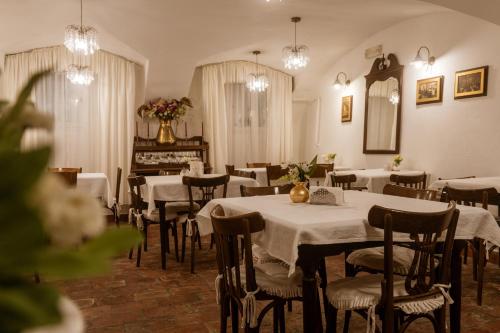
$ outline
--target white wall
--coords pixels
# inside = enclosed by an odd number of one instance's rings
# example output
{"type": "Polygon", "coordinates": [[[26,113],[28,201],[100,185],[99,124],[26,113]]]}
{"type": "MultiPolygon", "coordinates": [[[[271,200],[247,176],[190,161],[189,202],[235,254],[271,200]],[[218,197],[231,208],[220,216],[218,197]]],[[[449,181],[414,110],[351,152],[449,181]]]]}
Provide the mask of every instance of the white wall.
{"type": "MultiPolygon", "coordinates": [[[[333,151],[339,154],[341,164],[357,168],[371,168],[382,167],[393,157],[389,155],[366,155],[362,153],[363,143],[365,77],[374,61],[364,59],[364,49],[382,43],[385,53],[394,53],[405,67],[403,77],[401,145],[401,154],[405,159],[402,167],[426,170],[434,177],[443,177],[500,175],[500,96],[498,92],[500,78],[497,71],[500,66],[500,27],[490,23],[458,13],[442,13],[425,16],[400,23],[374,35],[342,57],[321,80],[321,105],[320,140],[319,147],[309,143],[306,155],[333,151]],[[454,101],[453,92],[455,71],[476,67],[489,64],[489,75],[488,96],[454,101]],[[416,79],[445,75],[443,103],[415,106],[416,79]],[[421,45],[427,45],[438,60],[430,71],[416,69],[409,65],[421,45]],[[341,95],[353,95],[353,119],[351,123],[340,123],[341,95]],[[347,72],[353,82],[346,91],[334,91],[332,84],[338,71],[347,72]]],[[[314,117],[309,117],[308,122],[315,122],[314,117]]]]}

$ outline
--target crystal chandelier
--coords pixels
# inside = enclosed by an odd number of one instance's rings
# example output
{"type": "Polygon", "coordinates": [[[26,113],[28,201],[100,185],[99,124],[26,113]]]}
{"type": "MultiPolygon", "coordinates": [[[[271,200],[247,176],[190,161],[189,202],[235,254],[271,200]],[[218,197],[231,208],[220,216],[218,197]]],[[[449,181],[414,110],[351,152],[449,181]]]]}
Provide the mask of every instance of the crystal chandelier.
{"type": "Polygon", "coordinates": [[[255,56],[256,72],[249,75],[247,79],[246,86],[251,92],[263,92],[267,89],[269,85],[269,81],[268,79],[264,74],[260,74],[259,71],[258,56],[261,52],[257,50],[252,52],[255,56]]]}
{"type": "Polygon", "coordinates": [[[399,90],[398,89],[393,89],[389,98],[390,104],[391,102],[394,106],[395,105],[399,104],[400,100],[399,90]]]}
{"type": "Polygon", "coordinates": [[[80,0],[81,4],[80,21],[80,25],[70,25],[66,27],[64,44],[67,48],[67,49],[73,53],[85,55],[91,55],[100,48],[97,41],[97,31],[92,27],[83,25],[83,0],[80,0]]]}
{"type": "Polygon", "coordinates": [[[71,65],[68,69],[66,75],[67,79],[73,84],[78,85],[83,85],[87,86],[91,84],[94,79],[94,75],[93,73],[88,66],[83,66],[71,65]]]}
{"type": "Polygon", "coordinates": [[[283,60],[285,68],[290,69],[298,69],[306,67],[309,61],[309,57],[307,55],[308,51],[308,47],[304,45],[297,45],[297,23],[301,21],[301,17],[292,17],[291,21],[294,23],[295,27],[294,43],[293,46],[288,46],[283,49],[283,60]]]}

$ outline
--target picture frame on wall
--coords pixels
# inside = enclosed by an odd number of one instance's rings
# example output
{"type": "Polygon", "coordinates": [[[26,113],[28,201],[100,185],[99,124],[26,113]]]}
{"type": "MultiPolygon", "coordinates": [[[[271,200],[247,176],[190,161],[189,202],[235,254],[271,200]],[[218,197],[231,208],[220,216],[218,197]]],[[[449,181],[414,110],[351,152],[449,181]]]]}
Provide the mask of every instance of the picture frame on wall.
{"type": "Polygon", "coordinates": [[[416,105],[428,104],[433,103],[438,103],[442,102],[443,94],[443,88],[444,76],[437,76],[435,77],[427,78],[425,79],[417,80],[416,91],[416,105]]]}
{"type": "Polygon", "coordinates": [[[484,66],[460,71],[456,71],[455,78],[454,99],[458,99],[476,97],[483,96],[487,96],[488,74],[488,70],[489,66],[484,66]]]}
{"type": "Polygon", "coordinates": [[[342,123],[347,122],[351,122],[352,120],[352,114],[353,96],[351,95],[349,96],[343,96],[342,98],[341,113],[341,121],[342,123]]]}

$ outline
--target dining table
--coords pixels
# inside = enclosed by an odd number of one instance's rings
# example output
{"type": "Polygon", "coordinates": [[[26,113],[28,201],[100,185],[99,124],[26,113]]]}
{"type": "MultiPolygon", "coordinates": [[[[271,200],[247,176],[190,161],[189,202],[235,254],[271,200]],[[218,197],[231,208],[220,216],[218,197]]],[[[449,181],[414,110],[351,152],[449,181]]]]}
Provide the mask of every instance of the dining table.
{"type": "MultiPolygon", "coordinates": [[[[211,210],[220,203],[227,215],[237,215],[256,211],[261,213],[266,223],[264,231],[252,235],[253,242],[265,249],[268,253],[289,265],[289,275],[293,274],[298,266],[303,270],[303,332],[322,332],[322,319],[317,287],[316,272],[325,257],[350,252],[359,248],[383,245],[383,231],[370,226],[367,219],[370,208],[376,205],[395,209],[418,212],[434,212],[446,210],[448,203],[413,199],[359,191],[344,191],[345,204],[339,206],[317,205],[306,203],[292,203],[288,195],[261,196],[244,198],[215,199],[208,203],[197,215],[198,227],[201,235],[207,235],[213,232],[210,216],[211,210]]],[[[461,299],[461,253],[467,241],[477,236],[500,246],[500,229],[491,213],[484,209],[466,206],[456,206],[460,211],[452,257],[452,277],[450,293],[455,302],[450,307],[450,320],[451,332],[460,333],[461,299]]],[[[394,233],[394,241],[404,242],[409,240],[407,235],[394,233]]]]}
{"type": "MultiPolygon", "coordinates": [[[[239,168],[236,170],[250,172],[255,172],[256,175],[256,179],[260,186],[268,186],[267,176],[267,172],[266,168],[239,168]]],[[[351,169],[349,167],[341,166],[334,165],[334,170],[337,171],[346,171],[351,169]]]]}
{"type": "MultiPolygon", "coordinates": [[[[411,176],[420,175],[425,173],[424,171],[414,170],[397,170],[393,171],[380,168],[378,169],[364,169],[344,171],[338,171],[330,172],[326,175],[325,182],[325,186],[331,186],[332,182],[331,177],[333,173],[340,175],[355,174],[357,179],[356,182],[352,184],[352,186],[359,187],[367,187],[369,192],[378,193],[382,193],[385,186],[390,183],[390,177],[392,174],[405,175],[411,176]]],[[[426,175],[429,177],[429,174],[426,175]]]]}
{"type": "MultiPolygon", "coordinates": [[[[159,212],[160,226],[162,233],[166,233],[166,212],[165,206],[167,202],[184,202],[189,201],[188,187],[182,183],[183,176],[179,175],[167,175],[163,176],[145,176],[146,184],[142,186],[141,190],[144,200],[147,204],[147,211],[150,215],[157,207],[159,212]]],[[[231,176],[227,185],[226,197],[240,197],[240,185],[251,186],[258,186],[257,181],[251,178],[239,177],[235,176],[231,176]]],[[[161,238],[161,253],[162,269],[166,270],[166,251],[167,247],[166,240],[161,238]]],[[[199,200],[202,198],[202,192],[198,189],[193,189],[193,200],[199,200]]],[[[223,176],[223,174],[204,174],[199,177],[206,178],[223,176]]],[[[215,197],[222,197],[223,188],[221,186],[216,189],[215,197]]]]}
{"type": "Polygon", "coordinates": [[[110,207],[113,205],[109,181],[105,173],[78,173],[76,187],[77,189],[103,201],[110,207]]]}

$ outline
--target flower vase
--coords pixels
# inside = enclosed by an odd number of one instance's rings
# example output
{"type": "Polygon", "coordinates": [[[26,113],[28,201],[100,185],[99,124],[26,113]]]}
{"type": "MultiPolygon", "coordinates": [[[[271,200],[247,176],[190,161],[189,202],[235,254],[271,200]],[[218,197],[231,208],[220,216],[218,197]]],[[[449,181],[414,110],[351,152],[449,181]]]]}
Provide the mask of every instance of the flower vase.
{"type": "Polygon", "coordinates": [[[176,143],[176,138],[172,128],[171,121],[172,120],[160,120],[160,125],[156,138],[156,142],[160,145],[172,145],[176,143]]]}
{"type": "Polygon", "coordinates": [[[392,171],[400,171],[400,165],[393,164],[392,167],[392,171]]]}
{"type": "Polygon", "coordinates": [[[289,195],[292,202],[297,203],[304,203],[308,201],[309,197],[309,192],[304,182],[299,182],[295,184],[295,185],[291,190],[289,195]]]}

